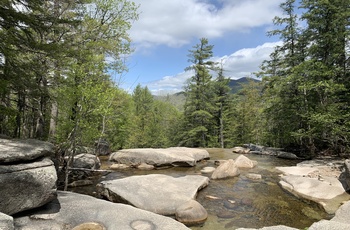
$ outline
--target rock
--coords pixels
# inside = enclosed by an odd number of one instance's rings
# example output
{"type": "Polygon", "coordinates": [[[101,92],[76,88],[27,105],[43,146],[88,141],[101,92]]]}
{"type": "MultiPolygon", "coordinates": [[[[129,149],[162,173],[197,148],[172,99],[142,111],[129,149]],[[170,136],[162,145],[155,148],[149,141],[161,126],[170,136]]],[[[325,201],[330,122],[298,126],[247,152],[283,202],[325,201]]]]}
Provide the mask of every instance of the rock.
{"type": "Polygon", "coordinates": [[[348,192],[350,192],[350,161],[348,158],[346,161],[345,159],[344,166],[344,170],[341,174],[339,178],[343,185],[344,189],[348,192]]]}
{"type": "Polygon", "coordinates": [[[235,160],[234,163],[238,168],[254,168],[257,164],[257,162],[255,161],[251,161],[250,159],[243,155],[238,156],[235,160]]]}
{"type": "Polygon", "coordinates": [[[3,230],[14,230],[14,228],[13,217],[12,217],[0,212],[0,229],[3,230]]]}
{"type": "Polygon", "coordinates": [[[108,167],[113,170],[123,169],[130,168],[128,165],[124,164],[112,164],[112,165],[108,167]]]}
{"type": "Polygon", "coordinates": [[[179,222],[183,223],[188,226],[190,225],[194,225],[201,224],[205,222],[208,216],[207,212],[201,204],[194,200],[190,200],[176,208],[175,217],[179,222]]]}
{"type": "MultiPolygon", "coordinates": [[[[334,199],[346,194],[342,185],[337,178],[325,177],[322,181],[317,178],[311,178],[292,175],[287,176],[283,176],[281,181],[279,183],[282,187],[284,189],[296,196],[319,203],[325,210],[328,214],[333,214],[340,205],[343,199],[334,199]]],[[[349,199],[349,196],[345,196],[344,199],[349,199]]]]}
{"type": "Polygon", "coordinates": [[[248,173],[250,174],[246,174],[246,176],[248,179],[255,180],[261,180],[262,179],[262,175],[258,174],[248,173]]]}
{"type": "Polygon", "coordinates": [[[107,140],[101,139],[95,142],[95,153],[98,155],[106,156],[110,154],[111,152],[110,146],[107,140]]]}
{"type": "Polygon", "coordinates": [[[299,157],[292,153],[288,152],[279,151],[277,152],[277,156],[278,158],[287,159],[292,159],[290,160],[295,159],[299,159],[299,157]]]}
{"type": "Polygon", "coordinates": [[[161,174],[151,174],[149,175],[135,176],[109,181],[105,181],[98,184],[98,193],[113,202],[120,202],[127,203],[139,208],[163,215],[174,215],[178,207],[184,203],[196,197],[198,190],[199,190],[205,187],[209,184],[209,178],[204,176],[196,175],[189,175],[182,177],[177,177],[177,178],[161,174]]]}
{"type": "Polygon", "coordinates": [[[156,230],[154,229],[171,230],[177,229],[180,230],[188,230],[188,228],[184,225],[171,218],[162,216],[127,205],[121,204],[117,204],[85,195],[68,192],[58,191],[58,199],[46,205],[42,209],[33,210],[25,216],[19,217],[14,219],[15,228],[19,230],[45,230],[49,228],[56,230],[71,229],[76,226],[82,225],[93,222],[112,230],[116,229],[131,230],[145,229],[156,230]]]}
{"type": "Polygon", "coordinates": [[[68,184],[68,187],[78,187],[90,185],[93,185],[93,181],[89,180],[79,180],[75,181],[71,182],[73,183],[68,184]]]}
{"type": "Polygon", "coordinates": [[[111,154],[109,160],[122,164],[131,165],[141,165],[139,164],[144,163],[158,167],[170,165],[173,166],[194,166],[198,161],[209,158],[209,154],[206,150],[202,149],[191,148],[179,147],[172,147],[174,148],[160,149],[145,148],[143,149],[127,149],[118,151],[111,154]]]}
{"type": "Polygon", "coordinates": [[[246,228],[239,228],[235,230],[298,230],[298,229],[282,225],[277,225],[279,226],[274,226],[259,228],[260,229],[246,228]]]}
{"type": "Polygon", "coordinates": [[[32,139],[19,140],[11,139],[0,139],[0,164],[4,163],[17,162],[22,162],[31,161],[40,158],[45,157],[49,157],[54,155],[54,145],[50,143],[32,139]]]}
{"type": "Polygon", "coordinates": [[[87,222],[89,223],[84,223],[77,226],[72,229],[73,230],[107,230],[104,226],[98,223],[92,222],[87,222]]]}
{"type": "MultiPolygon", "coordinates": [[[[29,163],[22,163],[13,165],[9,164],[4,165],[0,165],[0,185],[1,183],[0,192],[0,212],[10,215],[26,210],[35,208],[43,205],[55,198],[56,194],[56,186],[57,174],[53,162],[47,158],[46,158],[29,163]]],[[[31,149],[27,147],[23,149],[31,149]]]]}
{"type": "Polygon", "coordinates": [[[215,170],[211,176],[211,179],[221,179],[225,178],[238,176],[240,173],[240,172],[238,168],[235,164],[235,162],[231,159],[230,159],[225,162],[219,165],[215,170]]]}
{"type": "Polygon", "coordinates": [[[89,154],[85,153],[87,154],[79,154],[75,156],[74,155],[73,164],[73,168],[77,168],[94,169],[99,169],[101,165],[100,161],[98,157],[92,154],[89,154]]]}
{"type": "Polygon", "coordinates": [[[319,170],[318,169],[313,167],[303,167],[295,166],[292,166],[288,167],[276,167],[276,169],[282,172],[286,175],[290,175],[305,176],[303,177],[310,175],[308,174],[312,173],[319,170]]]}
{"type": "Polygon", "coordinates": [[[231,150],[235,153],[242,154],[247,154],[251,151],[250,150],[249,148],[239,147],[235,147],[231,150]]]}
{"type": "Polygon", "coordinates": [[[139,169],[144,170],[151,170],[155,168],[153,165],[151,165],[144,163],[142,163],[136,167],[139,169]]]}
{"type": "Polygon", "coordinates": [[[330,220],[338,222],[345,223],[349,224],[350,208],[350,201],[348,201],[341,205],[340,207],[336,212],[334,217],[330,220]]]}
{"type": "Polygon", "coordinates": [[[205,174],[209,174],[214,172],[216,168],[214,167],[204,167],[201,171],[201,173],[205,174]]]}
{"type": "Polygon", "coordinates": [[[333,221],[326,220],[322,220],[320,221],[315,223],[311,225],[308,229],[309,230],[349,230],[350,228],[350,224],[341,223],[333,221]]]}

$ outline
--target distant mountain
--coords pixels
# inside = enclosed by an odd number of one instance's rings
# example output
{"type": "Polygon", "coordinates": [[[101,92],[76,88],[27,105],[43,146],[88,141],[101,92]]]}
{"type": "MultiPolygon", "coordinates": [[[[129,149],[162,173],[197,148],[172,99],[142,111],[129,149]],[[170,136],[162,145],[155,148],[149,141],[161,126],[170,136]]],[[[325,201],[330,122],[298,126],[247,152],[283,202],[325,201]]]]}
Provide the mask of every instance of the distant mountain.
{"type": "Polygon", "coordinates": [[[244,77],[236,80],[230,79],[229,84],[229,85],[231,89],[231,93],[234,94],[238,93],[242,88],[242,84],[245,84],[249,82],[250,81],[258,82],[260,81],[252,78],[244,77]]]}
{"type": "MultiPolygon", "coordinates": [[[[183,92],[178,92],[178,93],[166,95],[167,96],[155,96],[153,97],[157,100],[169,102],[181,111],[183,111],[183,106],[185,102],[185,93],[183,92]]],[[[250,81],[258,82],[260,81],[252,78],[244,77],[236,80],[230,79],[229,84],[230,89],[231,87],[231,93],[234,94],[238,93],[242,88],[242,84],[245,84],[249,82],[250,81]]]]}

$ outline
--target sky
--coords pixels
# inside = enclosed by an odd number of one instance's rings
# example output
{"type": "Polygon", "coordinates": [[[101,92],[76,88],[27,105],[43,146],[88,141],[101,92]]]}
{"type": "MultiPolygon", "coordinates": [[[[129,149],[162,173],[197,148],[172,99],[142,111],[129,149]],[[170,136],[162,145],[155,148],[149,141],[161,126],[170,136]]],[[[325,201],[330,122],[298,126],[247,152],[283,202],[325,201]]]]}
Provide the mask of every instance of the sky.
{"type": "Polygon", "coordinates": [[[281,11],[279,6],[284,0],[133,0],[139,7],[139,20],[135,22],[129,32],[132,39],[132,45],[135,50],[127,60],[128,72],[119,77],[118,83],[120,87],[131,93],[134,87],[138,84],[149,89],[154,95],[164,95],[182,91],[186,81],[193,73],[184,71],[190,64],[187,56],[189,52],[195,45],[200,43],[200,38],[207,38],[210,45],[214,46],[213,50],[214,56],[211,60],[223,63],[224,75],[232,79],[238,79],[242,77],[253,77],[252,73],[257,72],[262,61],[268,59],[275,46],[281,43],[278,37],[267,37],[266,32],[274,28],[272,21],[275,16],[281,16],[281,11]]]}

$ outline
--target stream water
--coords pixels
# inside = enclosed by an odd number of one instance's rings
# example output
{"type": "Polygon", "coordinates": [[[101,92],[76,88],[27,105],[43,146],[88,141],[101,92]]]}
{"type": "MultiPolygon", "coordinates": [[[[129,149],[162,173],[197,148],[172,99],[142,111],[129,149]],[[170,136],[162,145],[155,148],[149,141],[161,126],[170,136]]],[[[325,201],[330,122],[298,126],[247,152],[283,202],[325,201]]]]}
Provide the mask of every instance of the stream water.
{"type": "MultiPolygon", "coordinates": [[[[214,230],[243,228],[260,228],[265,226],[280,225],[284,225],[301,229],[308,227],[313,223],[321,219],[329,219],[330,217],[315,204],[300,200],[284,191],[278,186],[279,176],[280,172],[274,168],[277,166],[289,166],[296,165],[299,161],[279,159],[274,157],[248,154],[247,157],[258,162],[258,164],[255,168],[247,170],[240,170],[242,174],[238,177],[219,180],[211,180],[208,186],[198,193],[197,200],[208,211],[208,218],[204,225],[190,227],[194,230],[214,230]],[[245,177],[249,173],[253,173],[262,175],[262,180],[252,180],[245,177]]],[[[175,177],[187,175],[200,174],[200,170],[206,166],[214,166],[214,160],[231,159],[235,159],[239,155],[232,153],[231,149],[208,149],[210,156],[210,160],[204,161],[199,163],[194,167],[177,167],[165,169],[151,170],[141,170],[131,169],[119,170],[96,179],[95,184],[103,180],[109,180],[122,178],[135,175],[155,174],[153,173],[170,175],[175,177]]],[[[92,195],[95,195],[95,186],[89,186],[73,188],[70,191],[92,195]]],[[[102,168],[107,169],[111,163],[106,158],[102,158],[102,168]]]]}

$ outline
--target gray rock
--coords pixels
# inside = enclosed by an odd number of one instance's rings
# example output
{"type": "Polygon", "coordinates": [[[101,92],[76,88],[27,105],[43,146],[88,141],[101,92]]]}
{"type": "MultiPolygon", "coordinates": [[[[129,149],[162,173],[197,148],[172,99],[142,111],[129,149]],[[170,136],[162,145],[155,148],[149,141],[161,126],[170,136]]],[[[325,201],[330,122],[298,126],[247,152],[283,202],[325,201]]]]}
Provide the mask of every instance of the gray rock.
{"type": "Polygon", "coordinates": [[[26,163],[14,165],[0,165],[0,184],[2,185],[0,188],[0,212],[10,215],[26,210],[42,206],[56,197],[56,183],[57,177],[55,168],[53,162],[47,158],[43,158],[42,160],[31,163],[26,163]]]}
{"type": "Polygon", "coordinates": [[[249,158],[243,155],[238,156],[235,160],[234,163],[238,168],[254,168],[257,164],[257,162],[255,161],[250,160],[249,158]]]}
{"type": "Polygon", "coordinates": [[[214,172],[216,168],[214,167],[203,167],[205,168],[201,169],[201,173],[205,174],[209,174],[214,172]]]}
{"type": "Polygon", "coordinates": [[[0,212],[0,229],[3,230],[14,230],[14,228],[13,217],[12,217],[0,212]]]}
{"type": "Polygon", "coordinates": [[[111,153],[110,145],[109,145],[108,141],[101,139],[103,140],[96,141],[95,144],[95,151],[97,155],[107,156],[108,155],[111,153]]]}
{"type": "Polygon", "coordinates": [[[350,224],[349,220],[350,212],[350,201],[348,201],[341,205],[340,207],[336,212],[334,218],[333,216],[332,221],[336,221],[338,222],[350,224]]]}
{"type": "Polygon", "coordinates": [[[291,159],[291,160],[295,159],[299,159],[299,157],[292,153],[288,152],[279,151],[278,153],[277,151],[277,156],[278,158],[287,159],[291,159]]]}
{"type": "Polygon", "coordinates": [[[123,202],[128,203],[136,207],[156,213],[164,215],[174,215],[178,207],[184,203],[196,197],[198,190],[199,190],[205,187],[210,183],[208,177],[196,175],[189,175],[182,177],[176,177],[178,178],[160,174],[151,174],[149,175],[135,176],[109,181],[101,182],[98,186],[98,190],[101,195],[114,202],[123,202]]]}
{"type": "Polygon", "coordinates": [[[207,212],[201,204],[194,200],[190,200],[179,206],[176,210],[175,215],[176,220],[187,225],[187,226],[201,224],[205,222],[208,216],[207,212]]]}
{"type": "Polygon", "coordinates": [[[247,175],[246,173],[246,177],[249,179],[254,180],[261,180],[262,179],[262,175],[260,174],[249,173],[247,175]]]}
{"type": "Polygon", "coordinates": [[[159,215],[146,211],[138,209],[128,205],[113,203],[85,195],[59,191],[58,194],[58,199],[44,206],[42,209],[33,211],[26,216],[17,218],[14,221],[16,230],[47,230],[48,226],[54,230],[72,229],[82,224],[92,222],[99,223],[107,229],[120,229],[127,230],[148,229],[152,230],[154,229],[171,230],[175,229],[182,230],[189,230],[186,226],[170,218],[159,215]]]}
{"type": "Polygon", "coordinates": [[[158,167],[167,165],[178,166],[194,166],[199,161],[203,159],[209,158],[209,154],[206,150],[202,149],[189,148],[181,147],[172,147],[174,148],[160,149],[145,148],[143,149],[127,149],[118,151],[111,154],[109,160],[122,164],[131,165],[139,165],[142,163],[144,163],[158,167]]]}
{"type": "Polygon", "coordinates": [[[235,147],[231,150],[235,153],[242,154],[247,154],[251,151],[250,150],[249,148],[239,147],[235,147]]]}
{"type": "Polygon", "coordinates": [[[77,168],[94,169],[99,169],[101,165],[99,158],[97,156],[90,154],[79,154],[75,156],[74,155],[73,164],[73,168],[77,168]]]}
{"type": "Polygon", "coordinates": [[[344,189],[348,192],[350,191],[350,161],[348,158],[346,161],[345,159],[344,166],[344,171],[341,173],[340,178],[339,178],[343,185],[344,189]]]}
{"type": "Polygon", "coordinates": [[[235,164],[235,161],[232,159],[230,159],[225,162],[220,164],[215,170],[211,176],[211,179],[221,179],[230,177],[234,177],[240,175],[240,172],[238,168],[235,164]]]}
{"type": "Polygon", "coordinates": [[[334,221],[325,220],[321,220],[321,221],[315,223],[311,225],[308,229],[309,230],[349,230],[350,228],[350,224],[347,224],[334,221]]]}
{"type": "Polygon", "coordinates": [[[259,228],[260,229],[248,228],[239,228],[236,230],[298,230],[298,229],[282,225],[277,225],[279,226],[274,226],[259,228]]]}
{"type": "Polygon", "coordinates": [[[345,191],[342,185],[337,178],[323,177],[323,180],[319,180],[318,178],[311,178],[292,175],[287,176],[283,176],[281,181],[279,182],[283,189],[288,191],[297,197],[301,197],[305,199],[313,201],[320,204],[324,208],[327,213],[333,214],[338,208],[343,201],[349,199],[350,197],[345,194],[345,191]],[[342,197],[344,199],[338,199],[342,197]]]}
{"type": "Polygon", "coordinates": [[[19,162],[31,161],[39,158],[49,156],[53,156],[54,152],[54,145],[50,143],[42,141],[31,139],[20,140],[10,139],[0,139],[0,163],[19,162]]]}

